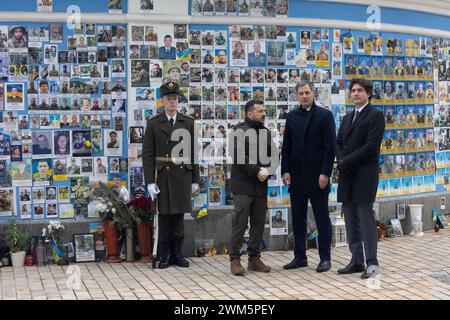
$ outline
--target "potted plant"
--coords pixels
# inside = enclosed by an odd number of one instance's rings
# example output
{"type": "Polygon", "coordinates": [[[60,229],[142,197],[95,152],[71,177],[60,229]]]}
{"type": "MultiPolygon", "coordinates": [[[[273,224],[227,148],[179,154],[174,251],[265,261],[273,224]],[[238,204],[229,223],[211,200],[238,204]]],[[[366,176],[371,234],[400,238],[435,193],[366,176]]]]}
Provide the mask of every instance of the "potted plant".
{"type": "Polygon", "coordinates": [[[42,236],[50,240],[52,251],[53,257],[56,263],[60,265],[67,265],[69,262],[68,254],[65,250],[63,245],[65,228],[59,221],[51,220],[47,226],[42,229],[42,236]]]}
{"type": "Polygon", "coordinates": [[[150,199],[145,196],[145,189],[141,187],[137,187],[135,191],[136,197],[129,201],[127,205],[131,210],[134,214],[136,222],[137,233],[141,258],[137,262],[146,263],[151,263],[150,252],[152,245],[151,223],[153,220],[153,215],[151,211],[151,207],[152,203],[150,199]]]}
{"type": "Polygon", "coordinates": [[[28,238],[28,234],[24,231],[18,228],[17,221],[14,214],[9,221],[6,228],[5,234],[7,242],[10,248],[11,259],[13,267],[21,267],[24,265],[25,257],[25,251],[26,241],[28,238]]]}
{"type": "Polygon", "coordinates": [[[96,206],[100,217],[103,222],[107,249],[108,258],[106,261],[109,263],[117,263],[123,261],[119,257],[119,245],[120,235],[119,230],[125,229],[133,225],[133,218],[123,200],[123,198],[117,189],[106,184],[98,181],[91,188],[91,197],[99,203],[96,206]]]}

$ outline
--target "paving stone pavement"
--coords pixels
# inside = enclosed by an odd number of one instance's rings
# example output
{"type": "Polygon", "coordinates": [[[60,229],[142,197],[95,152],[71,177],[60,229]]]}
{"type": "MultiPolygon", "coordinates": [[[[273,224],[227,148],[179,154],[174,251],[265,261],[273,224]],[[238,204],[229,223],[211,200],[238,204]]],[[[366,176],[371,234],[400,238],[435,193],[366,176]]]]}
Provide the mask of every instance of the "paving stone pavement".
{"type": "MultiPolygon", "coordinates": [[[[91,300],[98,299],[123,300],[168,299],[209,299],[234,300],[251,299],[276,300],[280,299],[335,300],[383,299],[408,300],[450,299],[450,229],[437,232],[426,232],[423,237],[409,236],[385,239],[379,242],[379,259],[381,267],[381,275],[374,280],[361,280],[360,274],[346,275],[337,275],[335,271],[348,263],[350,255],[346,247],[332,248],[332,268],[330,272],[318,274],[314,270],[319,261],[317,250],[308,250],[309,267],[295,270],[283,270],[282,266],[292,259],[292,251],[263,252],[263,261],[272,267],[272,272],[268,274],[249,272],[244,276],[232,276],[229,271],[229,263],[228,256],[219,256],[200,258],[189,258],[191,268],[172,267],[162,270],[152,270],[150,264],[128,263],[115,264],[99,263],[74,264],[64,267],[53,265],[42,267],[0,268],[0,300],[91,300]]],[[[242,263],[246,266],[245,258],[242,263]]]]}

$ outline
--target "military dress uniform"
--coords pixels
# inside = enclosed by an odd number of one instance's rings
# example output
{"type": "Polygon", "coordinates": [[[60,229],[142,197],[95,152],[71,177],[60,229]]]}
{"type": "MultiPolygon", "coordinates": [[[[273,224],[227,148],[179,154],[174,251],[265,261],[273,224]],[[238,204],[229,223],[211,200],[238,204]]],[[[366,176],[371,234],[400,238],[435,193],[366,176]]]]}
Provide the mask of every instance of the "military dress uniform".
{"type": "MultiPolygon", "coordinates": [[[[164,111],[148,120],[143,143],[143,160],[144,176],[146,185],[156,183],[160,191],[158,195],[159,227],[159,247],[160,267],[167,267],[170,263],[187,267],[189,263],[182,257],[182,247],[184,235],[184,213],[192,212],[192,183],[199,184],[199,169],[198,164],[194,164],[194,120],[191,116],[182,114],[177,112],[173,125],[164,111]],[[171,141],[172,132],[178,129],[184,129],[188,131],[191,137],[190,154],[179,153],[176,157],[172,157],[172,150],[180,141],[171,141]]],[[[179,85],[175,82],[167,82],[160,87],[161,96],[168,95],[179,95],[179,85]]]]}

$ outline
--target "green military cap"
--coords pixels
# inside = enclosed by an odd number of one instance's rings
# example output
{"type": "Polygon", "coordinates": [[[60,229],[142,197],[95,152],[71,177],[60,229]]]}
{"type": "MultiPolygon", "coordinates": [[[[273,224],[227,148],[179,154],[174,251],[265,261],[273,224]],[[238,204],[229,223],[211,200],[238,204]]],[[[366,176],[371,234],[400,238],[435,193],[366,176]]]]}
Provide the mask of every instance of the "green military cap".
{"type": "Polygon", "coordinates": [[[160,90],[160,96],[163,97],[166,95],[175,95],[179,96],[180,92],[179,84],[177,82],[171,81],[169,81],[161,85],[160,90]]]}

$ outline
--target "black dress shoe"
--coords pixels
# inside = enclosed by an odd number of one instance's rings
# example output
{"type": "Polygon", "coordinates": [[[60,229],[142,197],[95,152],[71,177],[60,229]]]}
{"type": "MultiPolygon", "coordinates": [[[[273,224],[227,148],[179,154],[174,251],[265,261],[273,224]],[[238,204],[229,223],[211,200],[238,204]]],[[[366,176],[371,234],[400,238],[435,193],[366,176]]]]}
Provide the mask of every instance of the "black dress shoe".
{"type": "Polygon", "coordinates": [[[360,265],[350,264],[345,267],[338,270],[337,273],[340,274],[346,274],[359,273],[364,271],[365,270],[365,266],[364,265],[360,265]]]}
{"type": "Polygon", "coordinates": [[[331,268],[331,261],[327,260],[320,262],[315,271],[319,273],[329,271],[331,268]]]}
{"type": "Polygon", "coordinates": [[[380,273],[379,268],[379,266],[375,265],[371,265],[367,267],[367,268],[361,276],[361,279],[367,279],[375,277],[380,273]]]}
{"type": "Polygon", "coordinates": [[[164,269],[169,267],[170,266],[170,262],[168,258],[162,258],[159,263],[159,269],[164,269]]]}
{"type": "Polygon", "coordinates": [[[176,260],[175,260],[173,264],[180,267],[185,267],[185,268],[189,267],[189,262],[183,257],[181,258],[180,258],[176,260]]]}
{"type": "Polygon", "coordinates": [[[294,258],[291,262],[283,266],[283,268],[287,270],[292,269],[300,268],[305,267],[309,266],[308,265],[307,259],[294,258]]]}

